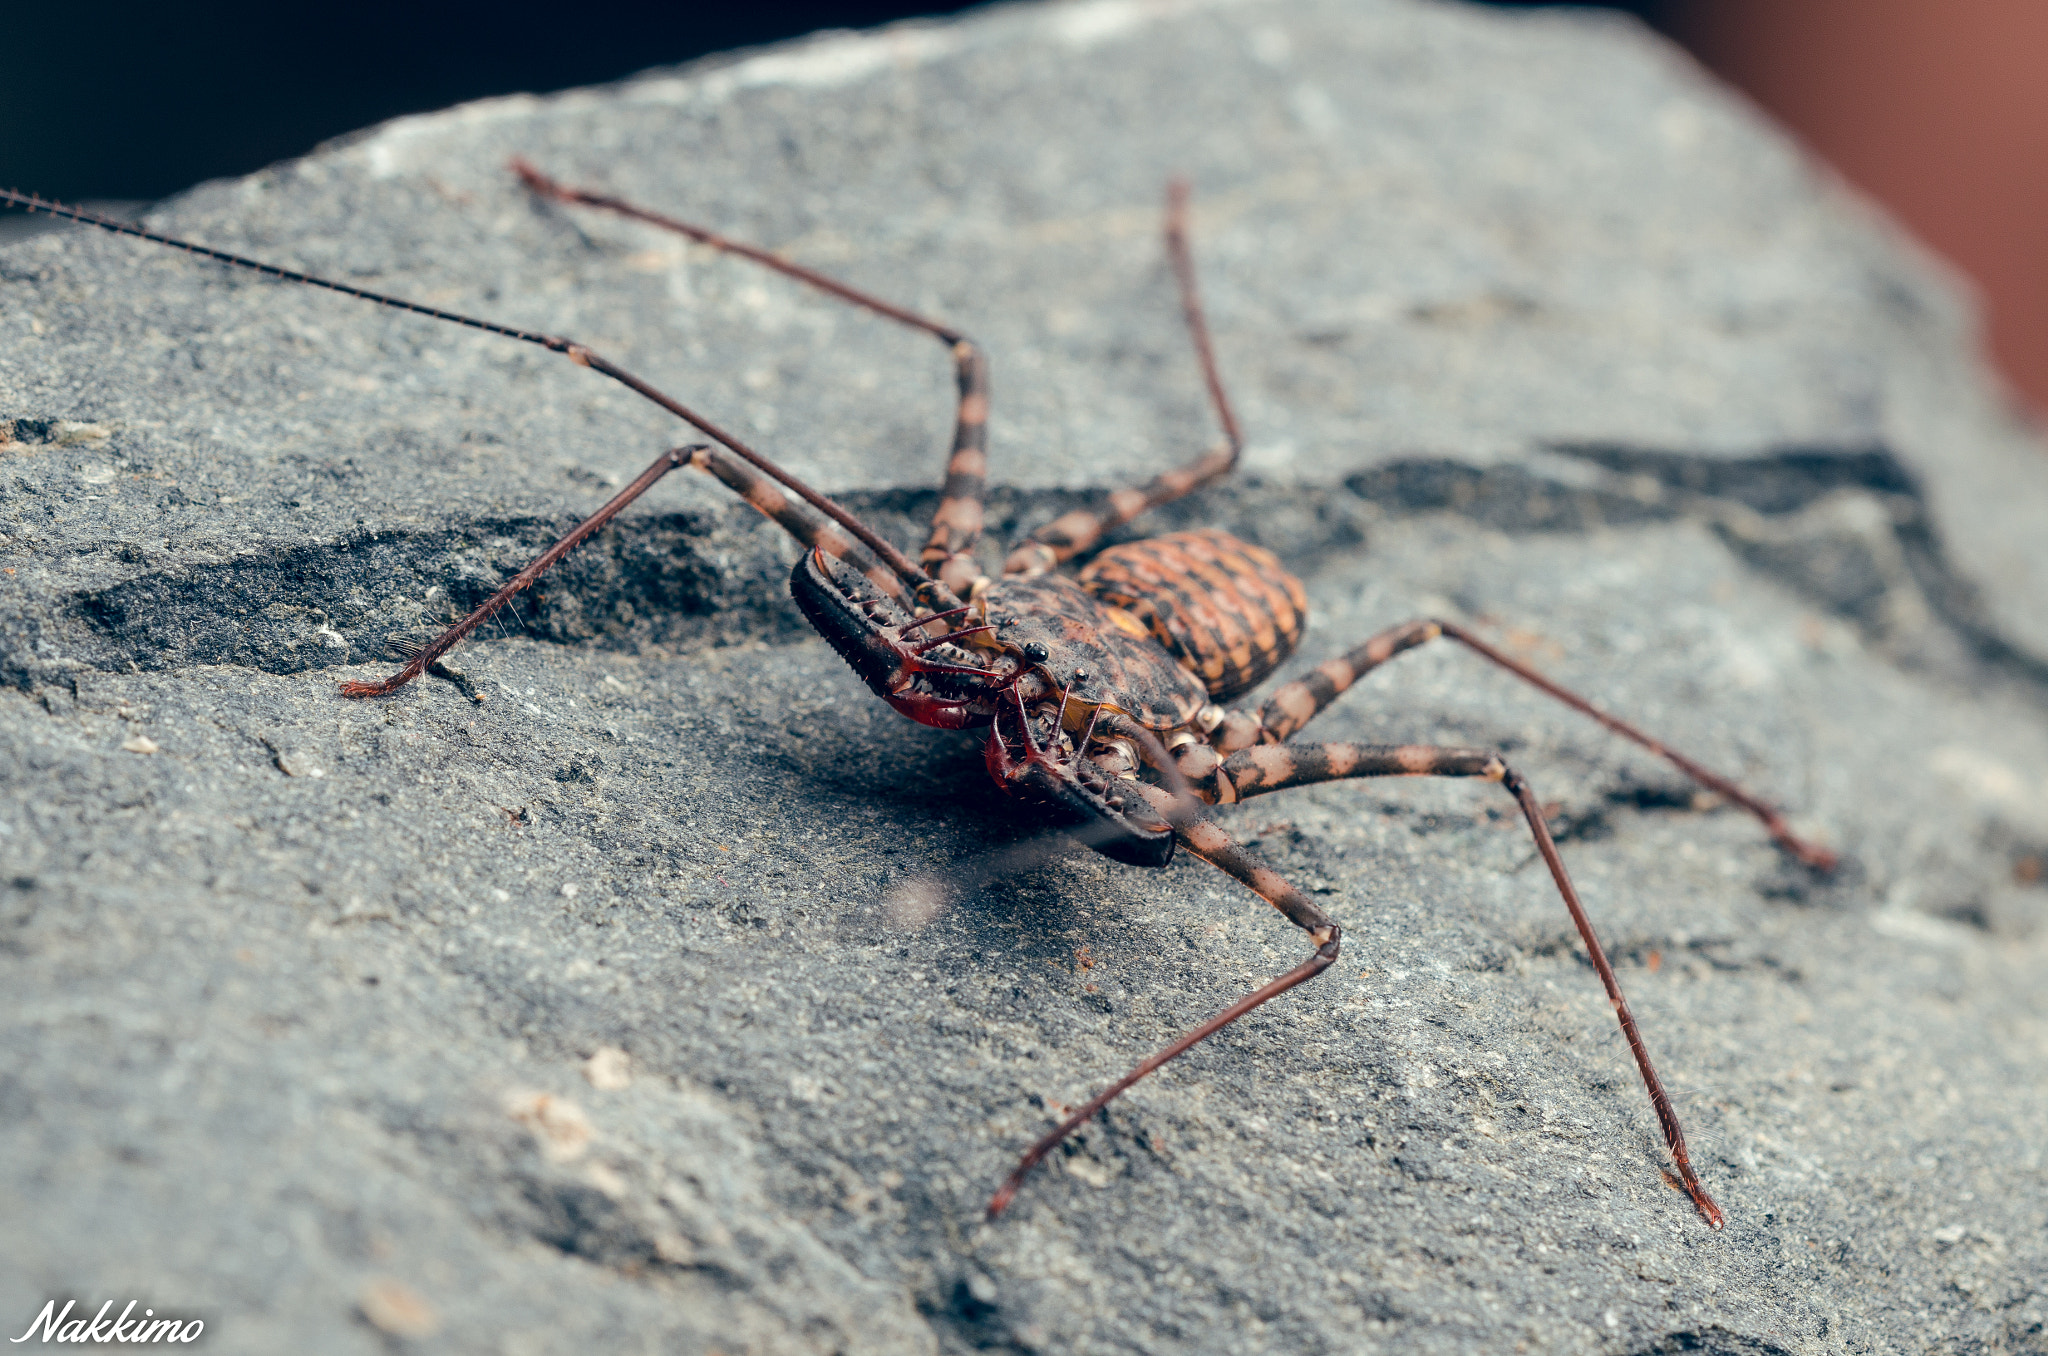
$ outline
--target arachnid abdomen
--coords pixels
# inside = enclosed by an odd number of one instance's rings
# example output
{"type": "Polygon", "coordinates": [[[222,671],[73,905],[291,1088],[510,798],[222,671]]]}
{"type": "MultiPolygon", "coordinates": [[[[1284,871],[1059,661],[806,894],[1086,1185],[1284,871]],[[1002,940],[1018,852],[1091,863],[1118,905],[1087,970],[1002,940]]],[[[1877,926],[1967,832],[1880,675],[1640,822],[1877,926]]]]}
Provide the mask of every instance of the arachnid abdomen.
{"type": "Polygon", "coordinates": [[[1200,530],[1130,542],[1104,551],[1077,576],[1081,587],[1106,604],[1132,614],[1186,668],[1202,680],[1214,701],[1228,701],[1257,685],[1295,650],[1306,619],[1306,591],[1269,551],[1217,530],[1200,530]]]}

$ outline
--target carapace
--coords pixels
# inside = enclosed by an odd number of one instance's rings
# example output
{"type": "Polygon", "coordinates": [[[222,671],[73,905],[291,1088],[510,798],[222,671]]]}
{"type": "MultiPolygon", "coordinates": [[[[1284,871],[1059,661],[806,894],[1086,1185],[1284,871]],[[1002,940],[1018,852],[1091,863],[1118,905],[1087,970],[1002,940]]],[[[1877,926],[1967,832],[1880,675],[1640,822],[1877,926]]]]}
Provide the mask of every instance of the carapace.
{"type": "Polygon", "coordinates": [[[609,377],[666,409],[712,441],[669,451],[472,612],[382,681],[344,683],[347,697],[388,695],[416,677],[671,470],[690,465],[716,477],[802,544],[789,584],[802,613],[878,696],[912,720],[943,729],[986,729],[984,756],[991,778],[1019,805],[1122,863],[1163,867],[1179,846],[1235,878],[1309,934],[1310,956],[1183,1035],[1096,1095],[1030,1148],[987,1206],[992,1218],[1010,1202],[1031,1167],[1126,1088],[1224,1026],[1327,969],[1338,957],[1342,931],[1331,914],[1233,841],[1202,809],[1319,781],[1390,776],[1473,777],[1500,783],[1514,798],[1615,1009],[1684,1187],[1704,1221],[1718,1229],[1723,1217],[1692,1168],[1678,1119],[1526,780],[1496,752],[1474,748],[1293,742],[1296,734],[1351,685],[1401,652],[1447,637],[1670,762],[1694,781],[1754,815],[1783,849],[1816,870],[1833,867],[1833,854],[1796,836],[1773,807],[1445,620],[1417,620],[1387,629],[1275,691],[1257,710],[1226,707],[1275,672],[1298,645],[1306,618],[1306,593],[1272,553],[1218,531],[1187,531],[1098,549],[1107,532],[1234,470],[1243,441],[1212,350],[1187,243],[1185,185],[1169,186],[1165,241],[1201,374],[1224,437],[1217,447],[1141,486],[1113,491],[1102,510],[1076,509],[1027,534],[992,578],[975,556],[983,522],[989,370],[981,350],[960,331],[757,248],[597,192],[566,187],[521,161],[513,169],[542,200],[623,215],[756,263],[941,340],[955,364],[959,393],[953,445],[929,536],[916,563],[860,520],[694,410],[574,340],[483,321],[209,248],[25,194],[0,190],[0,201],[188,251],[206,258],[539,345],[609,377]],[[1093,555],[1073,576],[1061,567],[1093,555]]]}

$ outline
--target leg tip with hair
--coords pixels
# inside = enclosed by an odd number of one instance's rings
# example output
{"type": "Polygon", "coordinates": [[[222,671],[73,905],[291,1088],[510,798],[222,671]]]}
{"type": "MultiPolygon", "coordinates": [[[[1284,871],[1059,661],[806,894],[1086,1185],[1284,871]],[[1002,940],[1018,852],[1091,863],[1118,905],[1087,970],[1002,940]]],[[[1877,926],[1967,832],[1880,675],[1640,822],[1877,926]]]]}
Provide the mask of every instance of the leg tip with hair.
{"type": "Polygon", "coordinates": [[[1684,1169],[1681,1177],[1666,1170],[1663,1175],[1667,1185],[1684,1192],[1691,1200],[1699,1217],[1711,1229],[1718,1232],[1724,1228],[1725,1218],[1720,1208],[1688,1169],[1684,1169]]]}
{"type": "Polygon", "coordinates": [[[991,1199],[985,1211],[985,1220],[992,1222],[1004,1211],[1015,1197],[1018,1184],[1014,1178],[1004,1184],[991,1199]]]}
{"type": "Polygon", "coordinates": [[[1724,1214],[1701,1184],[1687,1163],[1681,1158],[1677,1164],[1678,1172],[1667,1168],[1661,1170],[1662,1179],[1667,1186],[1688,1196],[1693,1204],[1698,1215],[1709,1228],[1717,1232],[1723,1229],[1725,1221],[1724,1214]]]}

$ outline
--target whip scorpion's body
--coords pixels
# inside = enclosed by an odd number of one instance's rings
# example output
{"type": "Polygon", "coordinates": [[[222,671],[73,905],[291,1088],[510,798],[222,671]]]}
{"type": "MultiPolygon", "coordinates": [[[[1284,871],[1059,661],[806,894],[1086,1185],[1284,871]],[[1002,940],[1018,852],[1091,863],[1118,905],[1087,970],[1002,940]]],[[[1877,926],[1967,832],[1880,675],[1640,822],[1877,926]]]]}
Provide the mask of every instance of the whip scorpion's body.
{"type": "Polygon", "coordinates": [[[987,364],[961,333],[761,251],[607,197],[562,187],[523,163],[514,166],[540,196],[618,212],[742,256],[941,339],[956,362],[960,393],[955,439],[930,537],[917,565],[858,520],[689,408],[572,340],[492,324],[230,255],[17,193],[0,199],[269,273],[545,346],[619,381],[678,415],[716,443],[667,452],[622,492],[386,681],[343,685],[348,696],[384,695],[407,683],[669,471],[687,464],[714,474],[804,545],[790,584],[803,613],[877,694],[915,721],[946,729],[986,728],[985,763],[1000,788],[1109,856],[1135,865],[1164,866],[1178,844],[1241,881],[1308,934],[1309,958],[1187,1033],[1081,1107],[1030,1150],[988,1207],[999,1213],[1033,1164],[1130,1084],[1238,1017],[1325,970],[1339,956],[1340,925],[1320,906],[1236,845],[1201,809],[1316,781],[1400,775],[1471,777],[1499,782],[1514,796],[1614,1005],[1683,1183],[1703,1218],[1719,1228],[1721,1214],[1695,1176],[1676,1117],[1526,781],[1496,753],[1482,749],[1289,742],[1316,714],[1367,672],[1401,652],[1443,636],[1454,639],[1671,762],[1700,783],[1755,814],[1790,853],[1824,870],[1833,856],[1796,838],[1771,807],[1444,621],[1415,621],[1385,631],[1279,689],[1256,711],[1223,706],[1267,678],[1297,647],[1305,622],[1306,593],[1270,552],[1217,531],[1185,532],[1101,549],[1073,578],[1056,571],[1096,548],[1107,531],[1233,470],[1242,442],[1211,351],[1186,245],[1184,190],[1171,193],[1166,237],[1190,331],[1225,438],[1221,447],[1140,487],[1113,492],[1104,511],[1076,510],[1028,535],[991,579],[975,560],[986,472],[987,364]]]}

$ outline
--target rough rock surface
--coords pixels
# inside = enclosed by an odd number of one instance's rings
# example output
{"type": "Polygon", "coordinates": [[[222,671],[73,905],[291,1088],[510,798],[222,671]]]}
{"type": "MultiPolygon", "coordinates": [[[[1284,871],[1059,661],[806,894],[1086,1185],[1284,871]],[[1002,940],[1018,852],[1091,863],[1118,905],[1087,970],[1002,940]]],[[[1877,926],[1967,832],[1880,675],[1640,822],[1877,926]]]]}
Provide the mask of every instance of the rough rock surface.
{"type": "Polygon", "coordinates": [[[1485,786],[1351,784],[1295,792],[1220,815],[1350,925],[1342,964],[1135,1090],[986,1226],[986,1195],[1049,1116],[1305,949],[1272,912],[1198,862],[1150,874],[1032,837],[987,787],[971,742],[897,720],[800,624],[782,582],[792,548],[707,482],[675,477],[457,664],[487,703],[437,680],[376,703],[339,700],[335,681],[384,671],[384,640],[464,606],[679,435],[660,413],[555,356],[74,229],[0,250],[0,1317],[10,1338],[52,1297],[201,1316],[217,1351],[1474,1351],[2048,1350],[2043,857],[2048,857],[2048,462],[1980,374],[1968,312],[1929,267],[1747,112],[1631,25],[1406,2],[1168,5],[1102,0],[819,41],[552,99],[508,98],[394,123],[247,180],[207,185],[152,212],[151,225],[374,288],[580,337],[737,426],[907,541],[930,510],[949,416],[948,369],[930,342],[641,228],[535,205],[501,168],[510,154],[704,220],[958,321],[991,348],[999,534],[1192,453],[1212,436],[1157,244],[1160,185],[1187,172],[1218,345],[1254,443],[1240,480],[1159,515],[1266,541],[1307,579],[1316,615],[1298,667],[1410,615],[1454,614],[1779,801],[1847,856],[1829,880],[1789,864],[1742,815],[1699,807],[1671,772],[1456,652],[1408,656],[1311,727],[1321,737],[1488,743],[1508,750],[1546,799],[1730,1224],[1712,1234],[1661,1179],[1662,1146],[1598,987],[1504,799],[1485,786]]]}

